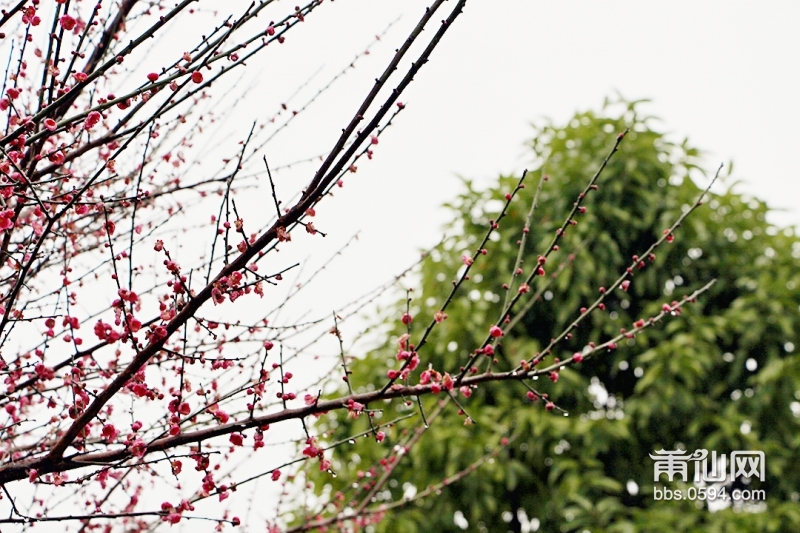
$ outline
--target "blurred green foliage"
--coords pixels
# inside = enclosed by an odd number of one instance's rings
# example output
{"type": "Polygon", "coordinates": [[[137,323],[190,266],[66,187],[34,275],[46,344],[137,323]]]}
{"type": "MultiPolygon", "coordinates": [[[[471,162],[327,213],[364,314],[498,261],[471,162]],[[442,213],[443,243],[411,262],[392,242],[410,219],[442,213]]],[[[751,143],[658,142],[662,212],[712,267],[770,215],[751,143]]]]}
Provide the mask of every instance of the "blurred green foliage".
{"type": "MultiPolygon", "coordinates": [[[[681,314],[648,329],[613,352],[601,354],[562,372],[557,384],[545,379],[530,383],[569,413],[569,417],[526,399],[527,388],[515,381],[482,385],[469,399],[459,399],[476,423],[467,426],[452,403],[402,461],[390,483],[377,495],[376,504],[399,500],[469,466],[507,435],[515,437],[496,460],[435,495],[392,511],[373,530],[381,532],[462,532],[455,514],[460,511],[470,531],[521,531],[695,532],[800,532],[800,307],[800,243],[791,229],[776,228],[766,221],[767,205],[734,192],[732,180],[725,178],[707,203],[696,210],[676,233],[675,242],[659,246],[655,263],[636,273],[629,290],[608,295],[606,312],[595,311],[570,340],[561,343],[553,355],[566,357],[591,342],[603,342],[638,319],[655,315],[664,303],[677,299],[715,278],[719,281],[681,314]],[[718,451],[760,450],[766,453],[766,481],[748,486],[767,491],[766,505],[756,509],[729,508],[713,512],[695,502],[653,501],[653,451],[677,447],[718,451]]],[[[487,250],[480,258],[421,353],[422,364],[409,380],[415,384],[422,368],[457,372],[498,317],[518,248],[517,243],[544,164],[551,179],[544,186],[526,246],[524,267],[528,273],[581,191],[626,125],[632,129],[584,205],[588,208],[547,263],[546,293],[503,341],[495,368],[503,370],[536,353],[625,269],[633,254],[640,254],[695,200],[710,178],[697,167],[701,153],[686,142],[675,144],[655,128],[655,119],[637,114],[637,103],[618,102],[597,112],[578,113],[565,126],[547,123],[537,128],[531,146],[536,167],[487,250]]],[[[505,175],[485,191],[465,179],[463,193],[447,207],[453,212],[448,239],[423,260],[412,296],[413,343],[450,291],[464,253],[472,254],[519,177],[505,175]]],[[[354,497],[357,471],[367,472],[421,421],[419,415],[390,429],[383,445],[369,438],[340,446],[332,453],[338,477],[308,470],[318,491],[342,491],[345,503],[354,497]]],[[[364,391],[384,383],[387,369],[395,367],[396,338],[406,330],[399,318],[406,306],[404,299],[392,310],[386,345],[351,364],[353,386],[364,391]]],[[[330,416],[317,421],[316,431],[327,431],[329,442],[369,429],[364,415],[355,420],[330,416]]],[[[378,423],[419,409],[398,401],[368,407],[384,410],[378,423]]],[[[661,486],[686,489],[689,485],[663,480],[661,486]]],[[[435,398],[422,402],[428,415],[434,408],[435,398]]]]}

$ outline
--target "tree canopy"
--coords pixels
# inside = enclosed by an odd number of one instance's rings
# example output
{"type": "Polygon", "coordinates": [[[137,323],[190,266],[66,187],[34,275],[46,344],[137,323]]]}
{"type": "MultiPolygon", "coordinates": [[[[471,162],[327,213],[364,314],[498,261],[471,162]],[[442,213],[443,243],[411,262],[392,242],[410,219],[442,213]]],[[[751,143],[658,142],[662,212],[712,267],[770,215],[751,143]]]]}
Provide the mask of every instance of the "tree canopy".
{"type": "MultiPolygon", "coordinates": [[[[674,242],[660,246],[625,291],[617,289],[553,354],[566,358],[592,342],[601,343],[713,279],[718,281],[695,303],[608,352],[561,371],[559,381],[530,381],[534,393],[518,382],[492,383],[459,400],[467,416],[442,416],[432,422],[394,471],[393,478],[376,496],[377,501],[398,502],[468,468],[501,442],[499,455],[483,463],[471,474],[407,505],[395,507],[374,531],[435,532],[463,531],[755,531],[800,531],[800,358],[797,353],[800,318],[800,243],[792,229],[771,226],[765,202],[735,192],[735,182],[728,176],[676,232],[674,242]],[[734,450],[760,450],[766,454],[766,479],[746,486],[765,490],[766,502],[710,507],[706,502],[654,500],[652,452],[682,448],[730,454],[734,450]],[[546,393],[556,408],[548,411],[542,399],[530,400],[546,393]]],[[[707,186],[710,176],[699,168],[702,153],[687,142],[673,143],[652,118],[639,115],[636,102],[623,102],[624,109],[608,103],[602,110],[577,113],[567,124],[538,124],[530,144],[535,168],[501,225],[485,257],[480,257],[421,352],[421,367],[456,368],[483,339],[506,295],[502,287],[515,267],[520,235],[541,174],[551,176],[541,191],[524,252],[524,264],[530,269],[618,135],[628,126],[631,131],[605,171],[578,222],[546,264],[547,274],[530,287],[537,301],[503,340],[495,356],[497,369],[508,370],[539,351],[629,265],[632,256],[646,250],[707,186]]],[[[503,176],[485,190],[465,178],[463,192],[447,207],[453,215],[446,239],[425,257],[411,286],[412,340],[418,323],[426,324],[450,290],[464,252],[476,248],[518,176],[503,176]]],[[[335,448],[333,469],[345,475],[308,472],[319,491],[352,492],[353,474],[363,470],[367,479],[380,473],[380,461],[402,435],[422,426],[420,411],[415,403],[397,409],[415,416],[397,423],[382,446],[367,438],[335,448]]],[[[386,345],[349,364],[353,389],[370,388],[395,363],[396,341],[407,325],[387,320],[386,345]]],[[[366,417],[335,423],[323,416],[315,428],[333,442],[370,429],[366,417]]],[[[396,319],[407,305],[404,297],[386,314],[396,319]]],[[[430,417],[437,399],[422,399],[422,411],[430,417]]],[[[688,487],[662,479],[658,486],[688,487]]],[[[397,416],[394,406],[382,419],[397,416]]]]}

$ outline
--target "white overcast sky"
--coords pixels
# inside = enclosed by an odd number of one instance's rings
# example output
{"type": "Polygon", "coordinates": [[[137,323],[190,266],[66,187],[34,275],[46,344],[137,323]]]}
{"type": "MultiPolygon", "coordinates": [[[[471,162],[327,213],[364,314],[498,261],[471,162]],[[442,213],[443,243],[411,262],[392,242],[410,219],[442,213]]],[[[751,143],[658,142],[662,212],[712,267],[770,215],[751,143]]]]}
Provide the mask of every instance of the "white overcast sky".
{"type": "MultiPolygon", "coordinates": [[[[418,249],[436,243],[448,214],[438,207],[460,190],[457,174],[487,183],[500,173],[519,172],[531,162],[523,144],[532,136],[531,121],[546,116],[563,123],[577,110],[598,109],[604,98],[618,92],[630,99],[652,99],[644,110],[663,119],[662,129],[707,151],[707,169],[733,159],[735,177],[742,180],[741,190],[764,198],[773,206],[788,211],[772,219],[785,225],[800,222],[797,155],[800,142],[800,2],[576,1],[472,0],[402,99],[410,105],[381,140],[373,161],[360,163],[357,175],[348,175],[344,190],[322,204],[317,226],[332,235],[312,251],[319,260],[357,231],[361,231],[360,244],[332,269],[323,306],[343,303],[348,297],[382,282],[414,260],[418,249]]],[[[257,79],[258,107],[246,106],[248,117],[272,108],[321,67],[306,92],[318,89],[390,22],[401,17],[371,54],[266,149],[274,166],[328,149],[393,52],[429,3],[421,0],[336,0],[308,18],[302,31],[287,39],[281,54],[269,54],[257,79]]],[[[279,187],[306,181],[315,168],[302,165],[280,173],[279,187]]],[[[317,293],[311,303],[321,304],[317,293]]]]}

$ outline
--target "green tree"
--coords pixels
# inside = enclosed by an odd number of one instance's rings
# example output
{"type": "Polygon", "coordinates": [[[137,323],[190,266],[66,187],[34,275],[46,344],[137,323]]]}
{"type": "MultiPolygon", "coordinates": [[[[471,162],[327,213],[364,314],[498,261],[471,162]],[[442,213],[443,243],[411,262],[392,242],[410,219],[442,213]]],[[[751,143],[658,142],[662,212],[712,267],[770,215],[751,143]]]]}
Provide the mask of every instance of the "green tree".
{"type": "MultiPolygon", "coordinates": [[[[496,458],[436,494],[392,510],[375,531],[432,532],[462,531],[453,516],[461,512],[471,531],[551,531],[800,531],[800,358],[795,347],[800,347],[800,243],[792,230],[770,225],[766,203],[734,192],[734,183],[724,179],[719,190],[684,222],[672,243],[658,247],[655,260],[635,275],[627,292],[617,290],[570,338],[559,345],[556,356],[568,356],[592,342],[602,343],[639,319],[654,316],[664,305],[716,278],[718,283],[680,314],[646,330],[617,349],[563,370],[558,383],[530,382],[569,415],[528,400],[526,387],[516,381],[487,384],[461,403],[476,424],[465,425],[463,416],[442,416],[433,422],[379,494],[378,502],[396,502],[470,466],[507,435],[512,439],[496,458]],[[766,491],[765,506],[713,511],[689,501],[654,501],[652,452],[680,446],[729,454],[733,450],[763,450],[767,456],[766,481],[746,486],[766,491]]],[[[696,199],[710,178],[697,167],[700,152],[687,143],[673,144],[654,125],[654,118],[637,115],[637,103],[625,103],[624,113],[614,114],[615,106],[577,114],[565,125],[545,124],[537,128],[531,146],[537,169],[504,220],[487,256],[475,262],[470,279],[447,309],[448,318],[436,327],[420,355],[423,368],[456,369],[482,341],[488,326],[496,322],[518,251],[518,240],[542,170],[552,176],[541,192],[525,250],[526,268],[530,268],[615,140],[616,132],[632,128],[586,204],[588,209],[546,265],[548,272],[531,290],[544,289],[538,301],[503,341],[496,368],[505,369],[538,352],[608,285],[696,199]]],[[[448,294],[464,253],[475,249],[517,176],[502,176],[494,186],[482,191],[466,179],[464,192],[449,207],[453,214],[449,237],[422,261],[412,301],[412,342],[448,294]]],[[[335,449],[333,465],[345,475],[310,474],[319,490],[341,491],[347,500],[354,490],[344,482],[384,458],[386,448],[367,438],[335,449]]],[[[394,318],[385,346],[352,363],[352,386],[365,389],[385,381],[386,369],[395,364],[396,340],[406,329],[396,318],[405,310],[405,299],[388,313],[394,318]]],[[[331,441],[369,429],[365,417],[333,425],[324,417],[316,429],[327,432],[331,441]]],[[[389,446],[421,424],[419,416],[400,422],[387,439],[389,446]]],[[[423,409],[430,417],[436,399],[425,399],[423,409]]],[[[661,486],[687,489],[690,485],[664,480],[661,486]]],[[[400,412],[418,413],[417,406],[399,405],[400,412]]],[[[397,416],[394,405],[380,419],[397,416]]]]}

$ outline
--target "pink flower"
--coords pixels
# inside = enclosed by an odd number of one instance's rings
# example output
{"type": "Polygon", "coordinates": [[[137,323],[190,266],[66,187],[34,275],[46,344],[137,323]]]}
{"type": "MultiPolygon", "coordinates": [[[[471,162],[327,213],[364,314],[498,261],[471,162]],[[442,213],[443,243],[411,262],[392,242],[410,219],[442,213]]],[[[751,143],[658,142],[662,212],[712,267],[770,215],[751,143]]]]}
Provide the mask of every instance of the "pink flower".
{"type": "Polygon", "coordinates": [[[152,335],[153,340],[157,342],[168,337],[168,331],[166,327],[159,325],[154,328],[152,335]]]}
{"type": "Polygon", "coordinates": [[[66,30],[69,31],[75,28],[77,22],[75,18],[65,13],[59,20],[61,27],[66,30]]]}
{"type": "Polygon", "coordinates": [[[147,446],[145,442],[140,438],[135,439],[130,447],[130,450],[133,455],[140,458],[144,456],[146,452],[147,446]]]}
{"type": "Polygon", "coordinates": [[[84,130],[90,130],[99,123],[103,116],[97,111],[91,111],[88,115],[84,123],[84,130]]]}
{"type": "Polygon", "coordinates": [[[496,338],[503,336],[504,334],[501,328],[495,325],[490,328],[489,332],[491,337],[496,338]]]}
{"type": "Polygon", "coordinates": [[[314,438],[310,438],[306,440],[307,447],[303,450],[302,454],[308,457],[312,458],[317,456],[323,452],[315,446],[315,442],[314,438]]]}
{"type": "Polygon", "coordinates": [[[425,385],[431,382],[431,372],[427,370],[421,373],[420,378],[420,384],[425,385]]]}
{"type": "Polygon", "coordinates": [[[357,418],[360,413],[364,410],[364,405],[351,399],[347,402],[349,414],[353,418],[357,418]]]}
{"type": "Polygon", "coordinates": [[[404,349],[408,347],[408,342],[410,338],[410,336],[407,332],[398,338],[397,342],[400,347],[400,348],[404,349]]]}
{"type": "Polygon", "coordinates": [[[277,227],[276,232],[279,242],[286,242],[291,241],[291,236],[286,230],[286,228],[282,227],[277,227]]]}
{"type": "Polygon", "coordinates": [[[445,373],[445,374],[442,380],[442,384],[445,390],[450,391],[453,389],[455,383],[449,373],[445,373]]]}
{"type": "Polygon", "coordinates": [[[108,424],[103,426],[101,433],[104,438],[107,442],[114,442],[116,439],[119,432],[117,430],[112,424],[108,424]]]}
{"type": "Polygon", "coordinates": [[[212,298],[214,302],[215,305],[224,303],[225,299],[224,295],[219,289],[215,287],[212,291],[212,298]]]}
{"type": "Polygon", "coordinates": [[[0,212],[0,230],[6,230],[10,229],[14,227],[14,220],[13,222],[14,214],[14,210],[8,209],[0,212]]]}

